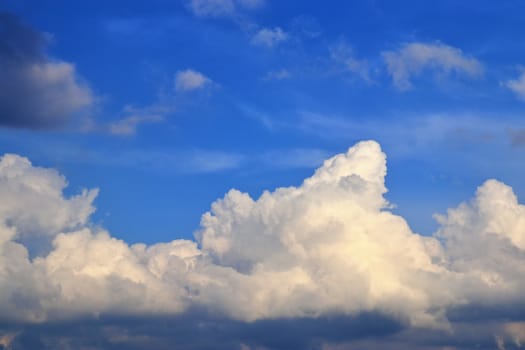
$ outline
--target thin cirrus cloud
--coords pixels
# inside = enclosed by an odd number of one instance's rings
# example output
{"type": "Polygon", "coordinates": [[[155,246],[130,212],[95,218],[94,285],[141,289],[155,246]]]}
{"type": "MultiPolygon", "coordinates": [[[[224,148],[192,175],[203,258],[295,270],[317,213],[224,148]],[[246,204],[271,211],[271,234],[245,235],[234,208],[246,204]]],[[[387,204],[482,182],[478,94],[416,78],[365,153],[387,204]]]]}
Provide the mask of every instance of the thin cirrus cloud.
{"type": "Polygon", "coordinates": [[[49,41],[49,35],[37,31],[26,25],[17,17],[8,13],[0,13],[0,89],[0,124],[9,127],[36,129],[44,129],[61,127],[70,122],[74,115],[81,112],[94,105],[95,97],[89,86],[78,75],[75,66],[71,63],[54,59],[46,56],[45,49],[49,41]]]}
{"type": "Polygon", "coordinates": [[[166,107],[160,106],[151,106],[151,107],[142,109],[131,106],[125,106],[124,112],[127,116],[117,121],[108,124],[103,127],[110,134],[122,136],[127,136],[134,135],[136,132],[138,127],[143,124],[151,124],[163,122],[165,119],[165,115],[171,112],[171,108],[166,107]]]}
{"type": "MultiPolygon", "coordinates": [[[[386,156],[375,141],[365,141],[357,144],[346,152],[330,158],[299,186],[266,191],[257,199],[234,189],[212,204],[211,210],[203,215],[195,241],[181,240],[151,245],[128,244],[89,222],[97,190],[85,190],[73,197],[64,197],[65,178],[54,170],[35,167],[24,157],[6,154],[0,161],[0,192],[4,199],[0,207],[0,316],[2,321],[26,324],[65,320],[89,319],[103,315],[134,315],[138,317],[178,317],[196,309],[205,310],[239,326],[269,320],[296,319],[306,323],[334,315],[357,317],[371,313],[399,325],[385,328],[386,333],[416,330],[440,334],[468,322],[470,307],[485,305],[487,310],[477,307],[476,322],[483,318],[493,320],[492,310],[500,310],[499,320],[514,316],[513,323],[499,323],[490,330],[502,345],[513,341],[513,334],[523,328],[522,319],[514,317],[525,290],[525,207],[519,204],[512,188],[496,180],[488,180],[478,188],[473,198],[437,218],[441,226],[433,236],[423,236],[413,232],[403,217],[393,214],[385,197],[386,156]],[[51,241],[51,249],[43,255],[30,257],[23,242],[42,235],[51,241]]],[[[443,342],[460,336],[451,332],[443,342]]]]}
{"type": "Polygon", "coordinates": [[[515,79],[508,80],[508,81],[504,83],[504,86],[511,90],[519,99],[524,100],[525,100],[525,70],[523,70],[519,76],[515,79]]]}
{"type": "Polygon", "coordinates": [[[370,76],[370,70],[369,65],[367,60],[363,59],[357,59],[353,49],[350,45],[343,41],[339,41],[338,43],[330,47],[330,51],[331,59],[336,63],[342,65],[343,69],[351,73],[360,78],[364,81],[368,83],[372,83],[373,81],[370,76]]]}
{"type": "Polygon", "coordinates": [[[394,86],[400,90],[409,90],[412,86],[411,79],[422,74],[424,71],[428,71],[447,75],[455,73],[472,78],[480,78],[483,74],[483,65],[476,59],[465,55],[460,49],[440,43],[424,43],[416,42],[402,45],[398,50],[381,52],[387,66],[387,70],[393,81],[394,86]]]}

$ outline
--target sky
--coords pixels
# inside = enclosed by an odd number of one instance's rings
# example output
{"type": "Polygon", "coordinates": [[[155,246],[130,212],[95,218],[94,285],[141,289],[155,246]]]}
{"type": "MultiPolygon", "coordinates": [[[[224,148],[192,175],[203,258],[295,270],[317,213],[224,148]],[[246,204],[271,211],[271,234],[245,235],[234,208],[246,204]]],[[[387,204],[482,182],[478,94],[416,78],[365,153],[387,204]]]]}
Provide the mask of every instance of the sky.
{"type": "Polygon", "coordinates": [[[387,1],[165,0],[65,1],[5,0],[0,5],[0,349],[322,349],[519,349],[525,341],[525,205],[525,118],[525,32],[525,3],[521,1],[387,1]]]}

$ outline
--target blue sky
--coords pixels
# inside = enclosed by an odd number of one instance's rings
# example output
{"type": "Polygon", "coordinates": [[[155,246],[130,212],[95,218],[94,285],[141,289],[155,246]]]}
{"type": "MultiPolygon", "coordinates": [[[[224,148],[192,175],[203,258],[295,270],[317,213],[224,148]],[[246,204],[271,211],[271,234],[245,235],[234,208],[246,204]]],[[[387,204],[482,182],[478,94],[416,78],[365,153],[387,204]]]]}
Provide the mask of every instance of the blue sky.
{"type": "Polygon", "coordinates": [[[118,135],[100,130],[86,131],[72,121],[46,130],[31,131],[3,129],[2,150],[26,155],[39,164],[57,167],[68,176],[72,189],[84,186],[101,188],[96,219],[125,239],[148,242],[191,236],[209,203],[233,186],[257,196],[265,189],[299,183],[328,155],[342,152],[358,140],[373,138],[381,143],[389,156],[388,196],[419,233],[430,234],[436,228],[431,214],[447,209],[488,177],[498,177],[512,184],[519,195],[525,191],[519,179],[521,150],[509,143],[507,130],[522,127],[523,101],[504,84],[520,77],[519,58],[525,54],[518,28],[522,20],[523,3],[510,0],[497,5],[490,2],[443,2],[429,4],[371,1],[318,4],[314,2],[270,2],[251,7],[238,6],[232,12],[196,14],[188,4],[178,1],[90,3],[20,1],[2,5],[28,26],[51,37],[44,46],[45,56],[74,64],[77,77],[90,87],[94,101],[80,113],[101,125],[128,118],[127,106],[144,115],[158,114],[162,120],[137,123],[132,134],[118,135]],[[448,46],[464,58],[478,61],[481,71],[473,76],[460,69],[427,66],[410,76],[411,89],[396,88],[382,54],[388,51],[396,52],[409,43],[448,46]],[[177,72],[191,69],[209,80],[194,91],[176,91],[174,80],[177,72]],[[283,38],[258,44],[253,41],[258,30],[281,30],[283,38]],[[496,167],[484,165],[488,160],[502,162],[496,167]],[[308,125],[309,117],[321,125],[308,125]]]}
{"type": "Polygon", "coordinates": [[[34,1],[4,1],[0,6],[0,138],[0,151],[29,158],[34,167],[53,168],[67,180],[64,198],[76,195],[86,188],[100,190],[93,204],[97,211],[80,214],[82,225],[107,229],[113,236],[129,244],[166,242],[181,239],[198,240],[199,249],[220,249],[212,244],[206,248],[201,217],[232,188],[256,198],[279,187],[301,186],[327,158],[343,153],[360,141],[376,140],[387,157],[386,194],[392,213],[402,216],[414,232],[430,238],[449,231],[433,217],[469,199],[486,179],[495,179],[510,186],[521,203],[525,197],[525,121],[525,31],[525,4],[521,1],[344,1],[210,0],[34,1]]]}

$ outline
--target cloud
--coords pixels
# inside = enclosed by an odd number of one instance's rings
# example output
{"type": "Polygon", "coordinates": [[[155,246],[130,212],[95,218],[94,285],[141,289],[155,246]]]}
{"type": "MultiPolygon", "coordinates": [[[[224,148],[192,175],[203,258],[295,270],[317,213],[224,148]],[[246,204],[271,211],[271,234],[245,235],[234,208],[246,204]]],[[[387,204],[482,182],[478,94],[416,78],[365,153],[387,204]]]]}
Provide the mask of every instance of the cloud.
{"type": "Polygon", "coordinates": [[[507,130],[507,134],[510,140],[511,145],[515,147],[519,147],[525,145],[525,128],[510,128],[508,129],[507,130]]]}
{"type": "Polygon", "coordinates": [[[201,17],[232,17],[237,15],[240,11],[257,9],[265,4],[265,0],[191,0],[187,2],[188,9],[195,15],[201,17]]]}
{"type": "Polygon", "coordinates": [[[143,116],[137,115],[133,115],[110,124],[108,129],[111,134],[128,136],[129,135],[135,135],[138,125],[146,123],[157,123],[163,121],[164,117],[161,115],[149,115],[143,116]]]}
{"type": "Polygon", "coordinates": [[[49,41],[49,35],[36,31],[25,24],[15,16],[4,12],[0,14],[0,125],[11,127],[37,129],[56,128],[67,124],[75,114],[83,111],[94,104],[95,97],[88,85],[78,76],[75,66],[71,63],[50,58],[45,53],[45,49],[49,41]]]}
{"type": "Polygon", "coordinates": [[[454,73],[462,74],[472,78],[477,78],[483,75],[483,67],[481,63],[474,58],[466,56],[461,50],[441,43],[420,43],[416,42],[402,45],[397,51],[386,51],[381,54],[387,65],[388,73],[392,76],[393,82],[395,87],[401,90],[409,90],[412,86],[411,78],[422,74],[425,70],[447,75],[454,73]]]}
{"type": "Polygon", "coordinates": [[[154,106],[150,108],[141,109],[131,106],[125,106],[124,111],[127,116],[117,121],[107,125],[107,131],[111,134],[123,136],[135,135],[138,126],[141,124],[159,123],[165,120],[165,115],[170,112],[169,108],[158,106],[154,106]]]}
{"type": "Polygon", "coordinates": [[[262,46],[270,48],[274,47],[283,42],[289,39],[289,35],[285,32],[279,27],[273,28],[263,28],[256,32],[252,38],[251,43],[255,45],[262,46]]]}
{"type": "Polygon", "coordinates": [[[520,75],[517,79],[510,80],[504,83],[504,86],[511,90],[517,97],[523,100],[525,100],[525,70],[523,70],[520,75]]]}
{"type": "Polygon", "coordinates": [[[505,129],[506,125],[514,118],[500,116],[498,122],[489,115],[484,116],[474,115],[467,113],[439,113],[424,115],[416,115],[402,116],[392,115],[386,119],[371,118],[361,119],[350,118],[343,116],[329,115],[305,111],[299,112],[296,117],[288,121],[268,115],[247,106],[241,106],[242,110],[246,116],[255,120],[271,131],[289,130],[324,139],[354,140],[359,138],[363,135],[378,140],[391,151],[391,156],[397,157],[416,154],[437,147],[442,148],[444,144],[451,145],[466,145],[470,144],[483,145],[488,145],[492,143],[507,143],[509,138],[516,141],[515,146],[519,145],[520,135],[520,129],[505,129]],[[383,127],[388,123],[388,128],[383,127]]]}
{"type": "MultiPolygon", "coordinates": [[[[434,236],[423,236],[412,232],[407,222],[389,210],[391,206],[385,198],[386,156],[375,141],[365,141],[327,160],[299,186],[266,191],[257,199],[234,189],[212,204],[211,210],[203,215],[195,241],[181,240],[150,245],[140,244],[129,245],[89,222],[96,189],[69,198],[64,196],[65,179],[55,171],[34,166],[26,159],[15,155],[5,155],[0,162],[0,193],[3,199],[0,211],[0,324],[32,324],[111,317],[193,318],[200,327],[250,327],[261,324],[264,329],[288,329],[280,344],[238,338],[236,345],[290,348],[289,343],[303,348],[325,339],[330,344],[346,341],[341,332],[391,337],[411,335],[414,349],[425,333],[432,339],[454,339],[453,327],[476,327],[476,322],[506,319],[525,307],[521,301],[525,288],[525,211],[510,187],[495,180],[488,180],[478,188],[474,198],[438,217],[440,227],[434,236]],[[30,257],[25,241],[44,235],[53,241],[50,251],[30,257]],[[310,338],[307,343],[294,343],[286,335],[309,327],[319,332],[317,340],[310,338]],[[384,325],[384,331],[357,328],[365,323],[369,327],[384,325]],[[204,315],[215,315],[217,322],[212,322],[204,315]],[[473,317],[468,308],[480,311],[473,317]],[[367,314],[375,321],[366,323],[367,314]],[[490,309],[499,310],[496,316],[490,309]]],[[[494,324],[480,334],[500,334],[486,331],[497,330],[515,338],[520,327],[494,324]]],[[[244,328],[245,334],[257,334],[256,328],[244,328]]],[[[14,341],[25,340],[23,331],[14,341]]],[[[116,332],[113,339],[127,339],[116,332]]]]}
{"type": "Polygon", "coordinates": [[[135,135],[139,126],[145,124],[154,124],[163,122],[166,118],[166,116],[174,111],[173,107],[169,105],[154,104],[154,105],[141,108],[135,107],[131,105],[124,106],[121,118],[110,122],[103,122],[89,118],[84,119],[80,127],[80,131],[87,133],[102,133],[124,137],[135,135]]]}
{"type": "Polygon", "coordinates": [[[363,80],[368,83],[372,83],[369,72],[370,71],[369,66],[367,60],[361,60],[356,58],[354,52],[353,48],[344,41],[340,41],[339,43],[331,47],[330,50],[332,60],[339,64],[343,66],[345,70],[355,75],[363,80]]]}
{"type": "Polygon", "coordinates": [[[17,335],[17,333],[6,333],[8,334],[1,335],[0,338],[0,344],[2,347],[2,349],[10,349],[10,347],[13,341],[17,335]]]}
{"type": "Polygon", "coordinates": [[[52,169],[46,169],[32,166],[28,159],[12,154],[6,154],[0,160],[0,194],[3,199],[0,205],[0,241],[5,242],[12,239],[19,239],[25,237],[45,236],[52,237],[61,232],[67,232],[86,225],[90,215],[94,210],[92,203],[99,190],[84,190],[78,195],[68,198],[63,198],[62,191],[67,185],[65,178],[52,169]]]}
{"type": "Polygon", "coordinates": [[[211,83],[211,80],[199,72],[191,69],[179,71],[175,74],[174,82],[176,91],[191,91],[200,89],[211,83]]]}

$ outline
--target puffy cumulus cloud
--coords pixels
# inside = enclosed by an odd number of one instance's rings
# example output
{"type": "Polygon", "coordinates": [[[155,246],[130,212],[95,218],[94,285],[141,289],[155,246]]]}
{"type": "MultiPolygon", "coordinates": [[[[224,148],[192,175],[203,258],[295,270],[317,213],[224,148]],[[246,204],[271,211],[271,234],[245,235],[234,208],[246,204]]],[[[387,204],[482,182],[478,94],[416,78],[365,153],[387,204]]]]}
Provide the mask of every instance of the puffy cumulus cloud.
{"type": "Polygon", "coordinates": [[[449,210],[446,216],[436,216],[441,226],[436,235],[444,241],[448,269],[458,273],[463,277],[461,282],[458,286],[461,296],[470,303],[475,303],[487,305],[496,305],[503,302],[513,304],[520,301],[525,288],[524,275],[525,277],[525,206],[518,203],[517,198],[510,187],[495,180],[489,180],[477,189],[476,196],[469,202],[463,203],[456,208],[449,210]]]}
{"type": "Polygon", "coordinates": [[[441,43],[421,43],[417,42],[405,44],[395,51],[386,51],[381,54],[387,65],[388,72],[392,77],[394,85],[401,90],[406,90],[412,88],[411,78],[419,75],[425,70],[432,71],[447,75],[451,73],[456,73],[475,78],[480,77],[483,73],[483,67],[481,63],[474,58],[466,56],[461,50],[441,43]]]}
{"type": "Polygon", "coordinates": [[[94,104],[94,95],[86,83],[79,77],[73,64],[49,58],[44,51],[47,45],[49,36],[34,30],[23,23],[16,17],[8,13],[0,13],[0,124],[4,126],[26,128],[51,128],[61,126],[67,123],[75,113],[79,112],[94,104]]]}
{"type": "Polygon", "coordinates": [[[519,77],[515,79],[512,79],[504,83],[504,86],[511,90],[517,97],[523,100],[525,100],[525,69],[522,69],[522,71],[519,77]]]}
{"type": "MultiPolygon", "coordinates": [[[[66,182],[56,171],[32,166],[27,159],[12,155],[5,156],[0,163],[0,191],[3,199],[0,214],[2,238],[0,242],[0,319],[4,322],[38,322],[108,316],[178,317],[182,320],[194,310],[203,310],[216,320],[189,316],[200,328],[220,324],[223,330],[232,327],[254,333],[258,329],[288,329],[296,333],[295,322],[319,330],[318,337],[337,347],[342,338],[327,330],[342,324],[354,330],[356,337],[371,334],[361,325],[373,323],[381,335],[400,333],[415,338],[422,328],[434,344],[456,346],[458,342],[445,344],[438,339],[462,322],[469,322],[469,309],[482,304],[478,318],[495,319],[489,308],[501,310],[497,318],[518,304],[525,288],[525,207],[519,203],[511,188],[491,179],[478,189],[474,198],[438,217],[441,227],[434,236],[422,236],[412,231],[405,220],[389,211],[390,205],[385,199],[386,156],[376,142],[365,141],[329,159],[299,186],[266,191],[257,199],[233,189],[212,205],[211,210],[203,215],[196,241],[180,240],[148,246],[143,244],[129,245],[88,222],[96,190],[68,198],[61,194],[66,182]],[[52,237],[52,247],[48,253],[31,258],[26,245],[19,238],[21,234],[30,237],[43,234],[52,237]]],[[[482,340],[495,345],[493,335],[521,342],[521,325],[517,323],[476,328],[491,336],[482,340]]],[[[288,348],[289,338],[278,346],[239,337],[237,345],[288,348]]],[[[303,348],[311,343],[301,343],[296,347],[303,348]]],[[[476,342],[470,333],[468,341],[476,342]]]]}
{"type": "Polygon", "coordinates": [[[264,6],[265,0],[191,0],[187,2],[188,9],[195,15],[201,17],[233,17],[237,15],[239,11],[251,10],[264,6]]]}
{"type": "Polygon", "coordinates": [[[268,47],[269,48],[276,46],[281,43],[285,41],[289,38],[289,35],[279,27],[273,28],[263,28],[257,31],[251,39],[251,43],[255,45],[268,47]]]}
{"type": "Polygon", "coordinates": [[[175,74],[174,82],[176,91],[191,91],[200,89],[211,83],[212,81],[201,73],[197,71],[190,69],[179,71],[175,74]]]}
{"type": "Polygon", "coordinates": [[[424,325],[436,324],[436,315],[429,310],[450,302],[446,292],[440,291],[437,284],[442,274],[442,268],[431,262],[439,246],[434,239],[413,234],[404,220],[383,209],[389,207],[383,196],[386,191],[383,180],[386,173],[385,157],[376,142],[363,142],[343,154],[330,159],[299,187],[283,188],[271,193],[266,191],[256,202],[246,194],[233,190],[223,199],[214,204],[210,213],[204,215],[201,224],[203,228],[198,234],[202,247],[218,265],[230,267],[248,277],[238,280],[242,287],[235,290],[236,300],[221,300],[216,293],[201,296],[214,300],[211,304],[224,306],[236,317],[252,320],[257,318],[315,316],[326,313],[342,312],[348,314],[374,310],[401,316],[415,324],[424,325]],[[437,290],[433,295],[429,290],[437,290]]]}
{"type": "Polygon", "coordinates": [[[2,200],[0,204],[0,242],[27,236],[54,236],[59,233],[68,231],[86,225],[89,216],[94,210],[92,203],[97,194],[98,190],[83,190],[81,194],[66,199],[61,192],[67,185],[65,178],[52,169],[47,169],[32,166],[28,159],[12,154],[7,154],[0,158],[0,196],[2,200]]]}

